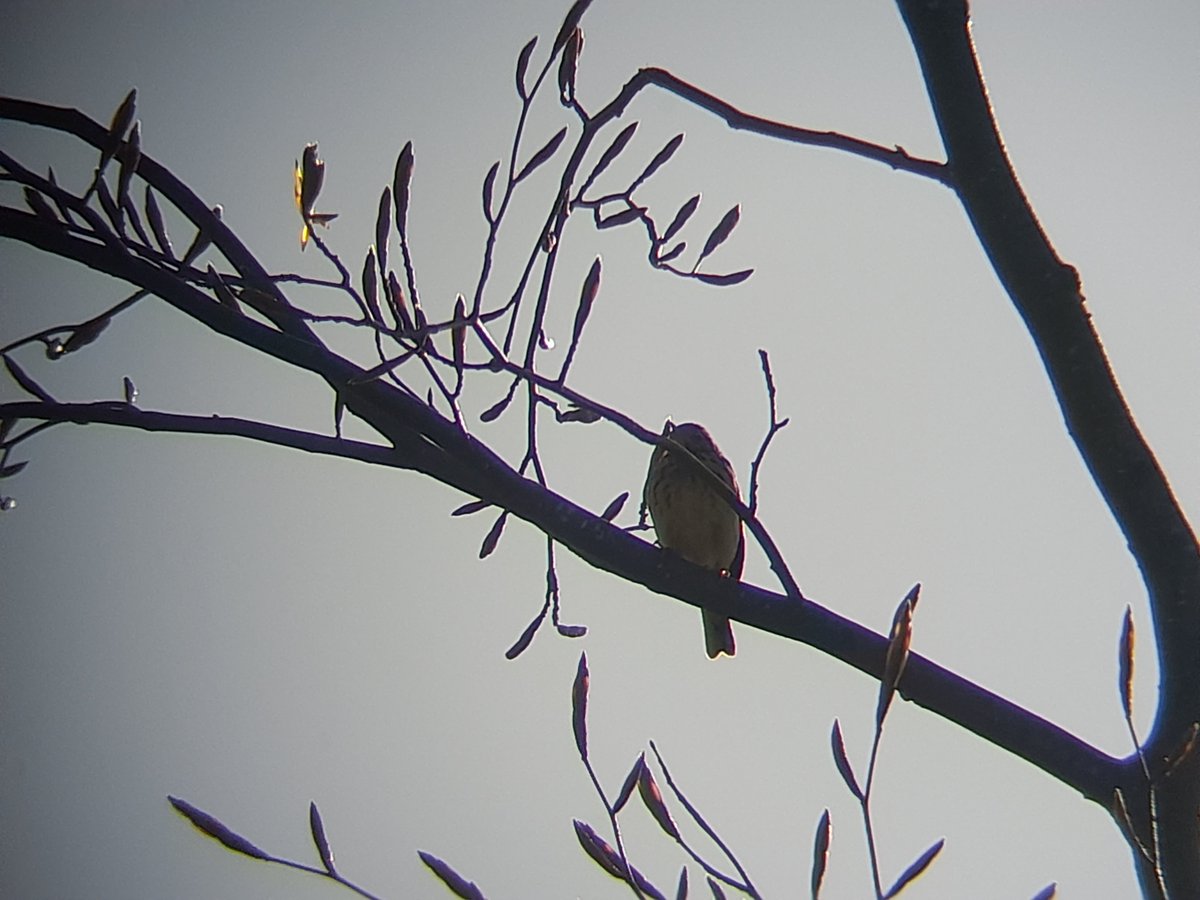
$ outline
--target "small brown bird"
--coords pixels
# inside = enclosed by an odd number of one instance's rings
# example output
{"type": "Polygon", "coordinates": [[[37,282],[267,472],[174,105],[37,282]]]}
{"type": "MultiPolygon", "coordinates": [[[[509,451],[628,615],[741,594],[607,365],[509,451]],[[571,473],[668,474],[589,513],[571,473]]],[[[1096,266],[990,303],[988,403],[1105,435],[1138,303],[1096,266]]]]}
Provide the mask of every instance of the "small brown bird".
{"type": "MultiPolygon", "coordinates": [[[[668,421],[661,441],[652,454],[644,491],[644,502],[653,520],[660,545],[679,554],[692,563],[734,579],[740,578],[744,557],[744,539],[741,519],[727,501],[726,489],[741,499],[733,466],[719,449],[706,429],[694,422],[675,426],[668,421]]],[[[712,659],[723,653],[734,656],[735,644],[730,619],[702,609],[707,654],[712,659]]]]}

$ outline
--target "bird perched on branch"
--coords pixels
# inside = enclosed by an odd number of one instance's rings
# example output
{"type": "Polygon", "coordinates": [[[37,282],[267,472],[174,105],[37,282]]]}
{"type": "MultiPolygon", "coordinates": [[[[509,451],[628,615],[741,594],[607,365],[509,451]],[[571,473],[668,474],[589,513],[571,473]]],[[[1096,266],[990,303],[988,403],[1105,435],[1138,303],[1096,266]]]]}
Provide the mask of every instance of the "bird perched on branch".
{"type": "MultiPolygon", "coordinates": [[[[644,490],[644,502],[653,521],[660,545],[695,564],[736,580],[740,577],[744,559],[744,539],[741,519],[728,502],[729,497],[740,498],[735,472],[730,462],[721,452],[706,429],[694,422],[675,426],[668,420],[661,440],[652,455],[644,490]]],[[[723,653],[734,656],[735,644],[730,619],[702,609],[707,654],[712,659],[723,653]]]]}

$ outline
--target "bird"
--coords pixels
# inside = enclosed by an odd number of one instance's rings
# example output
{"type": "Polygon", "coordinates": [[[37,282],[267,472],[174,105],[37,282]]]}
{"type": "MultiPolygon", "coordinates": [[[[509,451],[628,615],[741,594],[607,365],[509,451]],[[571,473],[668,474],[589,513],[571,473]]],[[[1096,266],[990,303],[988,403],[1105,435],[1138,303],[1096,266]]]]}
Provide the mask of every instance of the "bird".
{"type": "MultiPolygon", "coordinates": [[[[728,502],[730,496],[741,499],[734,469],[705,428],[697,423],[674,425],[668,420],[659,441],[652,454],[642,500],[653,522],[660,546],[695,564],[735,580],[740,578],[744,560],[744,536],[741,518],[728,502]]],[[[733,656],[735,652],[734,634],[728,618],[705,609],[702,613],[707,655],[714,659],[723,653],[733,656]]]]}

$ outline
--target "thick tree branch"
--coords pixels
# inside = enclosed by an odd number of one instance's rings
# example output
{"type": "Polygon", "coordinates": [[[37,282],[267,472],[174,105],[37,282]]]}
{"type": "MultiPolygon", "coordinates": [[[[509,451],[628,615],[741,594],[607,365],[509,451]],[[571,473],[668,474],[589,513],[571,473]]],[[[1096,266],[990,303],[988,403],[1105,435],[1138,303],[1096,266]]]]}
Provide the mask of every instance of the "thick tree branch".
{"type": "MultiPolygon", "coordinates": [[[[1043,360],[1072,438],[1125,538],[1146,584],[1153,618],[1161,673],[1161,702],[1147,749],[1154,777],[1163,771],[1163,758],[1177,750],[1191,724],[1200,716],[1200,549],[1160,467],[1138,429],[1118,387],[1088,313],[1076,271],[1058,257],[1022,191],[1008,159],[992,113],[970,36],[967,5],[963,0],[900,0],[899,6],[914,43],[946,149],[954,185],[997,274],[1025,322],[1043,360]]],[[[1200,882],[1197,811],[1200,806],[1200,774],[1194,764],[1175,774],[1160,792],[1159,804],[1168,879],[1178,896],[1190,895],[1200,882]]],[[[1134,817],[1145,819],[1145,804],[1130,804],[1134,817]]]]}
{"type": "MultiPolygon", "coordinates": [[[[436,470],[423,460],[386,448],[225,417],[186,416],[142,411],[121,403],[53,404],[25,402],[0,405],[0,418],[120,425],[148,430],[234,435],[297,449],[422,471],[525,519],[598,568],[695,606],[713,609],[752,626],[812,646],[878,679],[882,676],[887,639],[810,601],[794,599],[746,584],[731,593],[727,581],[671,556],[515,472],[479,443],[471,440],[441,460],[436,470]]],[[[1039,767],[1093,801],[1106,802],[1114,787],[1130,783],[1137,762],[1114,760],[1059,727],[913,653],[900,686],[901,695],[1039,767]]]]}

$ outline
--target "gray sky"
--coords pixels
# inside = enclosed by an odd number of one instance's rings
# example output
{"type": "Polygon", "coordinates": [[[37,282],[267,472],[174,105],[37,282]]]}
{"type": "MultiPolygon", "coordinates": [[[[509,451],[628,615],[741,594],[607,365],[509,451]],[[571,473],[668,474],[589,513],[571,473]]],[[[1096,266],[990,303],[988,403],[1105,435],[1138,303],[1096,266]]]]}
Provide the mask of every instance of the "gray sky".
{"type": "MultiPolygon", "coordinates": [[[[225,440],[60,427],[25,445],[31,465],[3,488],[21,504],[0,522],[5,587],[0,612],[0,895],[34,898],[349,897],[332,884],[237,857],[199,835],[167,807],[166,794],[185,796],[272,852],[313,863],[306,804],[317,800],[344,873],[381,896],[440,896],[416,849],[444,857],[493,897],[620,896],[620,888],[578,850],[570,819],[606,824],[571,741],[569,692],[579,651],[590,655],[592,758],[612,791],[649,738],[769,897],[806,891],[813,826],[828,806],[835,826],[826,897],[866,897],[870,879],[855,805],[833,772],[827,732],[839,717],[854,765],[865,769],[876,685],[815,651],[739,626],[736,660],[707,661],[697,611],[559,556],[566,620],[589,626],[582,641],[542,634],[516,663],[502,656],[542,603],[544,544],[531,528],[511,522],[494,556],[476,560],[489,517],[448,518],[465,497],[420,477],[225,440]]],[[[880,631],[911,584],[924,583],[913,648],[1116,754],[1129,751],[1116,690],[1116,641],[1127,602],[1140,629],[1137,721],[1148,728],[1156,675],[1140,578],[1066,434],[1035,352],[949,191],[867,161],[733,133],[672,97],[650,93],[625,115],[643,122],[623,164],[633,172],[678,130],[684,147],[639,197],[665,218],[693,192],[705,198],[685,237],[693,248],[731,204],[742,203],[742,224],[712,259],[713,270],[757,269],[750,282],[720,291],[651,272],[633,229],[596,233],[582,216],[567,229],[551,323],[564,346],[583,274],[600,253],[605,279],[572,377],[576,388],[654,428],[667,417],[705,422],[746,479],[767,418],[756,349],[771,352],[782,414],[792,418],[763,467],[761,515],[809,596],[880,631]]],[[[537,32],[541,63],[567,3],[56,3],[8,2],[0,42],[0,92],[79,108],[103,122],[136,84],[145,149],[213,203],[271,271],[332,276],[316,252],[299,252],[290,167],[306,142],[318,139],[329,169],[320,206],[342,213],[327,238],[357,272],[399,147],[411,138],[418,159],[410,226],[424,303],[443,314],[476,283],[484,228],[477,198],[487,166],[507,152],[518,110],[511,77],[517,50],[537,32]]],[[[1189,513],[1200,499],[1196,269],[1200,9],[1192,2],[975,3],[974,32],[1003,134],[1024,186],[1061,256],[1079,268],[1094,317],[1131,406],[1189,513]]],[[[603,105],[640,65],[661,65],[751,112],[941,157],[912,49],[890,2],[755,4],[599,1],[588,13],[578,92],[589,110],[603,105]]],[[[1028,897],[1053,880],[1064,897],[1129,897],[1135,890],[1128,850],[1105,815],[1038,771],[923,711],[898,703],[885,732],[875,808],[885,881],[941,835],[947,848],[912,897],[1028,897]]],[[[113,325],[98,344],[53,365],[31,352],[20,360],[60,398],[118,398],[123,375],[136,380],[144,408],[239,415],[327,432],[333,405],[318,384],[259,359],[151,300],[113,325]]],[[[125,296],[123,285],[0,245],[0,340],[86,317],[125,296]]],[[[596,511],[622,490],[639,493],[649,450],[610,426],[547,425],[541,439],[551,486],[596,511]]],[[[78,188],[95,160],[47,134],[0,122],[6,151],[78,188]]],[[[502,298],[549,202],[550,166],[520,196],[492,291],[502,298]]],[[[667,890],[684,860],[641,810],[623,817],[632,861],[667,890]]],[[[464,401],[474,430],[519,461],[521,413],[488,427],[477,417],[505,388],[481,378],[464,401]]],[[[532,119],[531,148],[567,120],[547,101],[532,119]]],[[[768,567],[752,552],[746,578],[774,589],[768,567]]]]}

